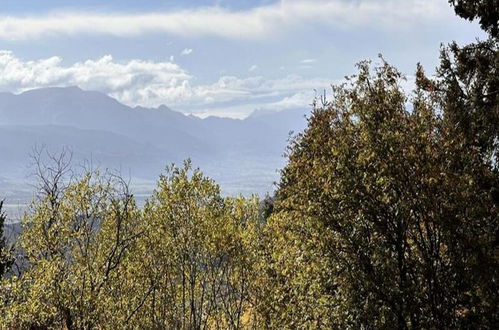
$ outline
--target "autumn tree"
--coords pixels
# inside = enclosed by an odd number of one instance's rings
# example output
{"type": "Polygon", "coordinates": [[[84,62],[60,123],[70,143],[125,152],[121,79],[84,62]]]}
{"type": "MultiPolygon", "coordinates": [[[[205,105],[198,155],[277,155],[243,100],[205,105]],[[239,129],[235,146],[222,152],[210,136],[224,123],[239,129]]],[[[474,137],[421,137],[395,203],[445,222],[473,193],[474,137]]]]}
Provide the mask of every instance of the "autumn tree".
{"type": "Polygon", "coordinates": [[[334,88],[332,100],[315,105],[307,128],[290,146],[289,165],[283,170],[273,214],[266,229],[267,248],[261,259],[262,283],[260,311],[269,326],[300,327],[448,328],[465,327],[492,328],[498,321],[497,265],[499,188],[498,161],[499,126],[498,33],[499,11],[497,1],[449,0],[457,15],[469,20],[477,20],[489,38],[463,47],[453,43],[443,49],[436,79],[427,78],[420,65],[417,70],[417,88],[409,98],[400,88],[401,74],[385,63],[372,74],[366,61],[359,65],[360,73],[345,84],[334,88]]]}
{"type": "Polygon", "coordinates": [[[400,86],[403,76],[385,62],[371,71],[368,61],[359,64],[359,74],[350,78],[347,83],[334,87],[332,99],[315,106],[306,130],[290,145],[289,163],[283,170],[273,214],[266,229],[269,251],[262,267],[263,281],[267,289],[258,308],[270,327],[399,328],[454,328],[470,326],[492,327],[498,316],[496,309],[497,291],[492,288],[497,278],[496,236],[498,225],[497,208],[488,192],[481,189],[477,178],[490,175],[491,169],[483,162],[480,147],[470,148],[465,139],[442,117],[438,96],[418,88],[409,100],[400,86]]]}
{"type": "Polygon", "coordinates": [[[37,162],[40,186],[40,194],[22,220],[22,233],[18,241],[18,259],[22,260],[23,268],[17,275],[3,282],[1,288],[4,299],[1,307],[0,328],[46,328],[63,327],[68,329],[85,328],[107,325],[119,326],[127,316],[118,308],[128,302],[127,297],[121,290],[126,279],[126,259],[135,239],[140,234],[136,231],[137,209],[125,182],[112,174],[103,175],[98,172],[86,172],[80,177],[68,177],[69,163],[64,153],[59,156],[49,155],[49,164],[37,162]]]}
{"type": "Polygon", "coordinates": [[[40,184],[38,197],[22,220],[23,231],[18,241],[16,259],[19,271],[0,282],[0,328],[65,328],[69,329],[106,328],[173,328],[190,329],[223,328],[239,329],[257,325],[252,292],[255,275],[254,269],[257,240],[261,227],[258,198],[234,198],[222,197],[218,186],[198,170],[192,170],[189,161],[181,169],[171,165],[159,180],[157,189],[142,211],[138,209],[125,181],[120,176],[96,171],[86,171],[79,175],[74,174],[67,155],[49,155],[49,165],[37,160],[36,169],[40,184]]]}
{"type": "Polygon", "coordinates": [[[139,238],[136,265],[137,271],[135,280],[142,285],[141,291],[147,293],[143,302],[144,307],[136,314],[135,324],[149,328],[169,328],[190,329],[223,328],[239,329],[251,322],[251,304],[249,291],[253,276],[253,253],[254,235],[258,230],[258,201],[254,199],[247,200],[243,198],[223,198],[217,185],[198,170],[192,170],[190,162],[186,162],[182,168],[169,167],[165,175],[161,176],[153,196],[144,207],[141,229],[145,234],[139,238]]]}

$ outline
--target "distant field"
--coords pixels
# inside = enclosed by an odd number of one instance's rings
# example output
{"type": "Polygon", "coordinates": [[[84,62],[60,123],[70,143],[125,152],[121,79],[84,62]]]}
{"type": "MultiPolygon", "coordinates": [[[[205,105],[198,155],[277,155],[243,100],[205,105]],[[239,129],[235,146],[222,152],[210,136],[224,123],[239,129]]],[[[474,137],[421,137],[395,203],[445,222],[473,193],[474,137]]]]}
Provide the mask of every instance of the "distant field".
{"type": "Polygon", "coordinates": [[[27,209],[28,204],[4,204],[3,207],[8,219],[7,221],[8,223],[15,222],[19,222],[21,219],[23,214],[27,209]]]}
{"type": "MultiPolygon", "coordinates": [[[[214,163],[201,169],[206,175],[215,180],[221,187],[223,195],[230,196],[234,196],[241,195],[248,196],[256,194],[262,197],[267,193],[272,193],[275,187],[273,183],[278,180],[279,176],[278,169],[284,165],[284,162],[278,162],[273,159],[261,159],[258,161],[247,162],[227,161],[218,163],[214,163]]],[[[33,184],[25,181],[18,181],[5,179],[0,182],[0,199],[5,200],[4,209],[7,215],[9,223],[20,221],[24,212],[27,210],[28,206],[35,196],[35,188],[33,184]]],[[[134,195],[139,206],[142,206],[152,193],[157,184],[156,180],[148,180],[136,178],[129,179],[131,191],[134,195]]]]}

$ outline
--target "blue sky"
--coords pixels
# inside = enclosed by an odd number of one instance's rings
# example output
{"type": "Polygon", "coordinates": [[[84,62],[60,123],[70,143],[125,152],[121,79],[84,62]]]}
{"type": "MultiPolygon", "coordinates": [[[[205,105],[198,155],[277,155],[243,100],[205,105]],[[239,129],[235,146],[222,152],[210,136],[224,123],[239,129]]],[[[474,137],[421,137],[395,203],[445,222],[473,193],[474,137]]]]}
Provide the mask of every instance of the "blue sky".
{"type": "Polygon", "coordinates": [[[308,106],[317,90],[328,89],[330,85],[355,72],[354,64],[363,59],[376,59],[378,52],[408,76],[409,86],[416,63],[421,62],[430,73],[437,64],[440,44],[455,40],[461,43],[469,42],[482,35],[477,25],[458,18],[445,0],[339,0],[233,1],[176,1],[172,0],[154,1],[120,0],[109,1],[85,0],[72,1],[52,0],[2,0],[0,12],[0,91],[21,92],[32,88],[77,85],[84,89],[102,91],[127,104],[154,107],[164,104],[176,110],[201,116],[214,115],[242,118],[257,109],[275,111],[308,106]]]}

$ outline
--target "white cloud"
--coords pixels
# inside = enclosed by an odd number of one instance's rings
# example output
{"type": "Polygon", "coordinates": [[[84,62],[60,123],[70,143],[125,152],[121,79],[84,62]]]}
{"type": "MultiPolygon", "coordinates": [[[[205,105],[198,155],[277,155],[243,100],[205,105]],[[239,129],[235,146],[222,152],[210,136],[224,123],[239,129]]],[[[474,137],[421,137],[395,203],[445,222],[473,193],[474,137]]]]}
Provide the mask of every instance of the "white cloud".
{"type": "Polygon", "coordinates": [[[119,100],[129,104],[141,104],[150,96],[155,96],[154,90],[151,90],[152,86],[161,86],[163,100],[173,103],[181,100],[190,88],[189,83],[190,75],[178,65],[169,61],[163,62],[157,62],[138,60],[132,60],[123,63],[115,62],[111,55],[104,56],[96,60],[89,60],[75,63],[70,66],[62,66],[62,58],[54,57],[32,61],[24,61],[16,57],[11,51],[0,51],[0,89],[15,92],[21,92],[29,89],[53,86],[67,86],[76,85],[84,89],[101,91],[118,97],[119,100]]]}
{"type": "Polygon", "coordinates": [[[251,66],[248,70],[249,72],[253,72],[257,70],[258,69],[258,65],[255,64],[251,66]]]}
{"type": "Polygon", "coordinates": [[[316,62],[318,60],[311,58],[307,59],[304,59],[300,61],[300,63],[305,64],[311,64],[316,62]]]}
{"type": "Polygon", "coordinates": [[[284,33],[291,27],[306,24],[320,24],[341,28],[370,27],[395,27],[400,28],[417,25],[429,21],[437,22],[447,18],[455,18],[446,1],[426,0],[308,0],[283,0],[274,4],[238,11],[225,9],[219,6],[180,10],[160,13],[116,13],[106,14],[94,12],[60,12],[47,14],[40,16],[14,16],[0,15],[0,39],[13,40],[26,40],[47,36],[60,35],[95,34],[119,36],[123,37],[157,33],[165,33],[190,37],[213,36],[235,39],[262,39],[284,33]]]}
{"type": "Polygon", "coordinates": [[[181,55],[190,55],[193,51],[193,49],[187,48],[186,48],[182,50],[181,55]]]}
{"type": "Polygon", "coordinates": [[[153,107],[163,104],[187,111],[194,109],[202,109],[211,113],[228,114],[233,117],[240,117],[248,114],[256,108],[267,107],[278,109],[284,109],[300,103],[305,106],[311,102],[313,90],[327,88],[332,82],[328,79],[316,78],[310,79],[297,75],[290,75],[277,79],[266,79],[260,76],[241,78],[233,76],[222,76],[215,83],[192,86],[193,77],[179,65],[171,61],[159,62],[140,60],[131,60],[124,62],[115,61],[110,54],[94,60],[90,59],[67,66],[62,64],[62,59],[56,56],[43,59],[26,61],[17,57],[11,51],[0,51],[0,90],[18,93],[26,90],[54,86],[78,86],[86,90],[96,90],[106,93],[124,103],[133,106],[137,105],[153,107]]]}
{"type": "Polygon", "coordinates": [[[194,88],[196,96],[204,98],[204,103],[224,102],[238,100],[242,100],[249,101],[269,97],[274,97],[287,96],[292,93],[305,90],[312,91],[318,88],[328,88],[331,82],[329,79],[317,78],[307,79],[297,75],[289,75],[285,77],[277,79],[266,79],[260,76],[245,78],[240,78],[233,76],[226,76],[220,77],[216,83],[209,85],[205,85],[194,88]]]}
{"type": "Polygon", "coordinates": [[[272,103],[268,105],[269,108],[274,109],[282,110],[287,109],[291,109],[306,106],[311,104],[313,100],[316,95],[316,91],[301,91],[284,98],[278,101],[272,103]]]}
{"type": "Polygon", "coordinates": [[[285,110],[301,108],[306,110],[311,108],[311,104],[316,94],[316,92],[312,90],[307,90],[290,94],[289,96],[285,96],[276,101],[264,102],[256,102],[259,101],[241,103],[233,105],[220,105],[212,107],[208,107],[191,113],[202,118],[210,116],[217,116],[237,118],[241,119],[246,117],[256,110],[270,112],[285,111],[285,110]]]}

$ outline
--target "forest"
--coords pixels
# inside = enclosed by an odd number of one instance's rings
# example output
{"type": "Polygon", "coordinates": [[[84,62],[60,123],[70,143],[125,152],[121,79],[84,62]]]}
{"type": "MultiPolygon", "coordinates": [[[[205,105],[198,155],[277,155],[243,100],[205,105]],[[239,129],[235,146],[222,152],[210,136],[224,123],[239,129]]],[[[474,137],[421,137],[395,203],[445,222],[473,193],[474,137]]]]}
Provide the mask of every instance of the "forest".
{"type": "MultiPolygon", "coordinates": [[[[283,169],[274,195],[266,197],[225,197],[217,184],[187,159],[182,165],[168,165],[158,179],[155,191],[140,208],[126,180],[111,171],[74,169],[68,152],[36,159],[37,196],[21,221],[22,232],[14,243],[0,238],[0,328],[5,329],[478,329],[495,329],[499,323],[499,108],[499,6],[496,0],[449,0],[457,16],[478,22],[488,38],[467,45],[443,44],[436,75],[427,75],[421,65],[415,65],[415,88],[410,92],[401,87],[407,78],[381,56],[375,61],[360,61],[355,75],[332,87],[332,95],[315,98],[304,130],[291,139],[286,152],[287,164],[283,169]]],[[[0,229],[6,219],[0,205],[0,229]]]]}

